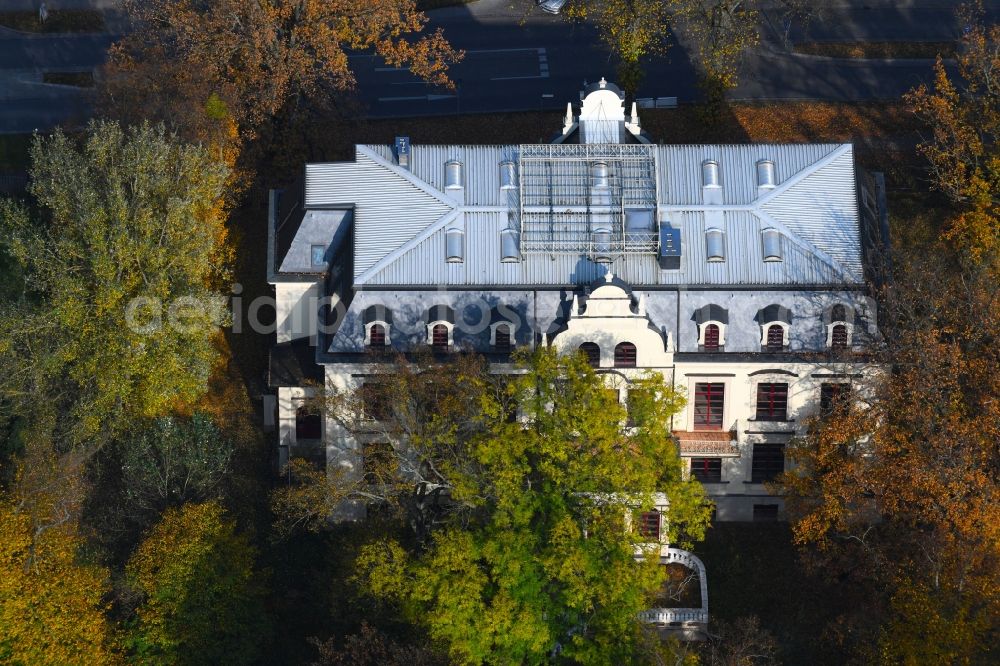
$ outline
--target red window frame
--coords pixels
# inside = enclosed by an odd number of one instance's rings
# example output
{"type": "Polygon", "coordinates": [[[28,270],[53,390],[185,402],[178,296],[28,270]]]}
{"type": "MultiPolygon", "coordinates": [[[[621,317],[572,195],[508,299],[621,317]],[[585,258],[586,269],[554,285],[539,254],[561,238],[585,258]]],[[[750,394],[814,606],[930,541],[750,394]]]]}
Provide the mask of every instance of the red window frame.
{"type": "Polygon", "coordinates": [[[590,342],[585,342],[580,345],[578,349],[585,354],[591,367],[596,368],[600,367],[600,347],[596,343],[590,342]]]}
{"type": "Polygon", "coordinates": [[[714,324],[708,324],[705,326],[704,337],[704,342],[703,347],[705,351],[717,351],[720,347],[719,341],[720,339],[720,330],[718,325],[714,324]]]}
{"type": "Polygon", "coordinates": [[[702,430],[723,430],[723,425],[725,398],[725,383],[696,383],[695,388],[694,415],[694,428],[702,430]]]}
{"type": "Polygon", "coordinates": [[[614,352],[614,367],[636,367],[636,348],[634,344],[629,342],[622,342],[616,345],[614,352]]]}
{"type": "Polygon", "coordinates": [[[766,343],[766,347],[768,351],[781,351],[784,347],[784,331],[783,327],[777,324],[772,324],[767,328],[766,343]]]}
{"type": "Polygon", "coordinates": [[[848,334],[847,325],[840,323],[842,324],[835,324],[832,329],[831,340],[831,347],[834,349],[846,349],[848,345],[848,334]]]}
{"type": "Polygon", "coordinates": [[[501,324],[496,327],[495,334],[495,348],[499,351],[509,351],[511,347],[511,336],[509,324],[501,324]]]}
{"type": "Polygon", "coordinates": [[[709,458],[691,458],[691,476],[702,483],[721,483],[721,458],[709,458]]]}
{"type": "Polygon", "coordinates": [[[375,348],[386,347],[386,342],[385,327],[380,324],[372,324],[369,329],[369,347],[375,348]]]}
{"type": "Polygon", "coordinates": [[[447,350],[449,343],[449,334],[448,327],[443,324],[435,324],[432,329],[432,346],[435,350],[442,351],[447,350]]]}
{"type": "Polygon", "coordinates": [[[783,421],[787,419],[788,383],[759,383],[757,387],[756,406],[756,420],[765,421],[783,421]]]}
{"type": "Polygon", "coordinates": [[[643,537],[651,538],[656,540],[660,540],[661,524],[661,515],[659,511],[654,510],[652,511],[643,512],[639,515],[637,532],[643,537]]]}

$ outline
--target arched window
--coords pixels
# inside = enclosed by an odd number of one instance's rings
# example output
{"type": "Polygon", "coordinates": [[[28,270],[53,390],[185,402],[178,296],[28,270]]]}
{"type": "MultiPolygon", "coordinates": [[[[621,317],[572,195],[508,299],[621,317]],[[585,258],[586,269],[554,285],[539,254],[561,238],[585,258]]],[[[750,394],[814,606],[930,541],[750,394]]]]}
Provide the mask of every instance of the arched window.
{"type": "Polygon", "coordinates": [[[767,330],[766,347],[769,352],[781,351],[784,347],[784,330],[782,326],[775,324],[771,324],[767,330]]]}
{"type": "Polygon", "coordinates": [[[449,344],[449,332],[448,327],[444,324],[437,324],[433,326],[432,333],[432,347],[434,351],[447,351],[449,344]]]}
{"type": "Polygon", "coordinates": [[[296,411],[295,433],[297,442],[302,442],[321,439],[322,433],[322,417],[317,411],[306,406],[299,406],[296,411]]]}
{"type": "Polygon", "coordinates": [[[371,325],[369,329],[369,348],[382,348],[386,346],[386,332],[385,327],[381,324],[376,323],[371,325]]]}
{"type": "Polygon", "coordinates": [[[718,351],[720,346],[720,333],[719,326],[715,324],[707,324],[704,333],[704,351],[718,351]]]}
{"type": "Polygon", "coordinates": [[[846,325],[842,323],[838,323],[833,326],[831,334],[831,347],[834,349],[846,349],[848,346],[848,330],[846,325]]]}
{"type": "Polygon", "coordinates": [[[614,353],[614,363],[615,367],[636,367],[636,349],[635,345],[629,342],[623,342],[616,345],[614,353]]]}
{"type": "Polygon", "coordinates": [[[579,347],[579,351],[583,352],[586,356],[590,366],[595,368],[600,367],[600,356],[601,358],[600,348],[596,343],[590,342],[584,342],[579,347]]]}
{"type": "Polygon", "coordinates": [[[846,322],[846,309],[843,304],[838,304],[833,306],[831,310],[831,321],[835,323],[838,322],[846,322]]]}
{"type": "Polygon", "coordinates": [[[506,352],[511,350],[511,335],[510,326],[507,324],[500,324],[496,327],[495,334],[495,347],[497,351],[506,352]]]}

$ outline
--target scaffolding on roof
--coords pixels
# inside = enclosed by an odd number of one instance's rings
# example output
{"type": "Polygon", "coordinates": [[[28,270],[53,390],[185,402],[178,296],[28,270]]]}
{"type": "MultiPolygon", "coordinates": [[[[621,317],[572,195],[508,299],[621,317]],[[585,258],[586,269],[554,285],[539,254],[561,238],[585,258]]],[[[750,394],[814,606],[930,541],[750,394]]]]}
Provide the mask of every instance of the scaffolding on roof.
{"type": "Polygon", "coordinates": [[[656,146],[641,144],[530,144],[519,146],[519,204],[515,212],[518,218],[522,253],[561,253],[582,254],[599,261],[611,261],[617,254],[656,253],[658,246],[656,146]]]}

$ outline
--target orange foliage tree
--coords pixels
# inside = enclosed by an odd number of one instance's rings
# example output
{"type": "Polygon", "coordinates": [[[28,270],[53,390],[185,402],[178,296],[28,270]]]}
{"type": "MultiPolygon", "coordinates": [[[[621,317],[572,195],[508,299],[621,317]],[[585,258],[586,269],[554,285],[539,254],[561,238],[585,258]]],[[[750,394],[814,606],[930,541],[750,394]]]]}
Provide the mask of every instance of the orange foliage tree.
{"type": "Polygon", "coordinates": [[[80,560],[79,552],[84,540],[78,535],[76,516],[83,493],[81,472],[84,457],[75,453],[57,457],[49,447],[30,446],[20,465],[10,492],[0,492],[0,662],[18,664],[104,664],[117,662],[113,631],[105,616],[104,596],[109,590],[109,575],[106,569],[80,560]]]}
{"type": "Polygon", "coordinates": [[[441,30],[419,37],[428,19],[410,0],[210,0],[142,0],[128,3],[138,29],[113,47],[104,90],[106,111],[127,118],[155,118],[174,123],[191,139],[218,140],[234,129],[244,138],[252,136],[259,125],[291,101],[306,98],[318,99],[352,88],[356,82],[346,52],[371,50],[390,65],[404,67],[432,84],[448,85],[447,68],[461,57],[446,41],[441,30]]]}
{"type": "Polygon", "coordinates": [[[920,85],[905,97],[913,112],[928,125],[931,134],[917,149],[929,161],[932,184],[960,207],[959,212],[945,233],[972,261],[978,262],[1000,249],[1000,106],[1000,24],[984,25],[982,5],[980,1],[960,9],[960,18],[965,27],[957,59],[959,77],[953,81],[940,57],[935,65],[933,86],[920,85]]]}
{"type": "Polygon", "coordinates": [[[814,544],[826,565],[842,564],[841,574],[863,575],[888,620],[881,630],[881,659],[893,663],[978,663],[992,653],[1000,623],[1000,500],[997,475],[1000,464],[1000,360],[1000,289],[994,272],[985,267],[960,271],[953,260],[926,257],[897,263],[896,283],[885,292],[879,319],[886,342],[876,356],[882,368],[872,386],[860,386],[850,400],[840,401],[833,413],[814,424],[809,435],[789,450],[797,467],[783,478],[797,541],[814,544]],[[882,599],[875,590],[889,591],[882,599]]]}

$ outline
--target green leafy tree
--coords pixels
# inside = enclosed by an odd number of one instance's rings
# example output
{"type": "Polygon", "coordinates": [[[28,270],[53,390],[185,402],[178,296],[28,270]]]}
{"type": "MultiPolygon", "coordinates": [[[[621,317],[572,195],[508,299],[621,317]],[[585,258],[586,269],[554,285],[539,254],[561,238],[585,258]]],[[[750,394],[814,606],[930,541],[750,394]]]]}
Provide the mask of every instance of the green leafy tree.
{"type": "Polygon", "coordinates": [[[237,533],[234,524],[225,517],[223,508],[214,502],[170,508],[140,545],[126,567],[127,580],[144,599],[137,610],[137,621],[129,635],[128,646],[137,662],[151,664],[193,664],[252,663],[258,655],[268,627],[268,620],[262,603],[263,589],[261,574],[254,569],[255,551],[246,536],[237,533]]]}
{"type": "Polygon", "coordinates": [[[122,447],[121,475],[123,490],[123,502],[134,511],[143,514],[157,514],[169,507],[210,499],[218,494],[221,483],[229,470],[233,451],[231,443],[226,439],[208,416],[197,413],[190,418],[164,417],[155,420],[147,428],[128,438],[122,447]]]}
{"type": "Polygon", "coordinates": [[[36,137],[33,145],[30,192],[38,205],[33,209],[12,201],[0,201],[0,234],[8,252],[19,262],[24,287],[18,300],[0,307],[0,361],[4,369],[4,390],[15,413],[32,415],[32,427],[55,428],[57,443],[105,442],[135,420],[159,416],[198,398],[205,390],[211,366],[217,356],[214,340],[225,317],[223,302],[214,292],[225,276],[224,222],[220,200],[227,171],[201,148],[181,143],[162,129],[142,126],[125,131],[115,123],[93,122],[79,143],[57,130],[50,138],[36,137]]]}
{"type": "MultiPolygon", "coordinates": [[[[383,480],[369,476],[369,501],[377,501],[386,488],[399,488],[405,478],[413,495],[413,470],[425,470],[426,476],[415,485],[443,487],[444,518],[431,530],[421,549],[411,550],[396,540],[380,540],[362,549],[358,562],[358,577],[375,597],[397,601],[411,620],[426,627],[432,639],[447,647],[451,660],[458,663],[539,663],[562,660],[585,663],[622,663],[636,657],[644,641],[637,614],[649,605],[665,576],[655,549],[627,527],[638,512],[652,508],[659,492],[671,502],[665,530],[670,541],[681,546],[701,537],[709,519],[709,506],[697,481],[683,479],[677,450],[669,434],[669,420],[684,401],[658,373],[633,380],[628,412],[581,355],[561,356],[546,348],[519,360],[523,373],[499,380],[490,376],[484,363],[449,368],[453,388],[435,388],[438,407],[421,412],[437,435],[424,438],[430,430],[418,430],[392,448],[400,457],[383,465],[383,480]],[[447,423],[469,410],[476,420],[447,423]],[[510,418],[512,405],[519,406],[519,419],[510,418]]],[[[406,415],[414,405],[432,407],[386,377],[392,395],[412,396],[390,403],[392,414],[406,415]]],[[[403,387],[424,374],[404,369],[403,387]]]]}

